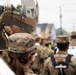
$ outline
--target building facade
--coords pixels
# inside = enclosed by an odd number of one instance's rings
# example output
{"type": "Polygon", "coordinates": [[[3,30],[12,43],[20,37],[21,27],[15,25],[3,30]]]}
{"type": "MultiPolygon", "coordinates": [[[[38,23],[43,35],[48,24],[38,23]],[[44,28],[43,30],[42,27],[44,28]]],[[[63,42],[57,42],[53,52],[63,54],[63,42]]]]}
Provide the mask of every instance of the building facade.
{"type": "Polygon", "coordinates": [[[53,45],[55,41],[56,43],[56,30],[54,24],[42,23],[43,24],[38,24],[35,30],[36,34],[40,37],[44,39],[45,38],[46,39],[50,38],[50,39],[53,45]]]}

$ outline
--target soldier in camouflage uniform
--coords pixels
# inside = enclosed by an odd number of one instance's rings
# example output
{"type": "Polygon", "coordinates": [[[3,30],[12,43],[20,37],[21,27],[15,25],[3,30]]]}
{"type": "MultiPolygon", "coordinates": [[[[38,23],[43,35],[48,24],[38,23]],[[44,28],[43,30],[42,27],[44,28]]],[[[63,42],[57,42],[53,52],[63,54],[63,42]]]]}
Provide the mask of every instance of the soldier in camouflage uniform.
{"type": "Polygon", "coordinates": [[[33,62],[30,67],[35,73],[39,75],[41,73],[45,59],[47,59],[50,55],[54,54],[54,51],[51,49],[43,45],[39,45],[41,46],[37,46],[37,56],[36,56],[34,61],[33,62]]]}
{"type": "Polygon", "coordinates": [[[34,46],[35,42],[33,36],[31,34],[25,33],[17,33],[10,35],[8,38],[8,54],[10,59],[9,64],[12,69],[15,73],[17,75],[37,75],[33,73],[33,72],[29,67],[29,66],[33,59],[33,56],[36,50],[36,47],[34,46]]]}
{"type": "MultiPolygon", "coordinates": [[[[6,45],[7,47],[8,37],[13,34],[18,32],[18,33],[22,31],[15,25],[12,26],[12,27],[8,25],[9,26],[5,25],[3,28],[3,33],[1,33],[3,38],[6,42],[6,45]],[[15,32],[16,29],[17,32],[15,32]]],[[[7,49],[3,50],[4,49],[0,50],[0,54],[8,64],[9,61],[8,53],[7,49]]],[[[2,40],[1,39],[1,41],[2,41],[2,40]]]]}
{"type": "MultiPolygon", "coordinates": [[[[60,61],[65,61],[68,54],[67,52],[69,47],[69,38],[68,37],[64,35],[61,35],[57,37],[57,45],[59,49],[59,52],[56,54],[54,56],[56,63],[60,61]]],[[[49,58],[45,60],[44,66],[41,74],[39,75],[58,75],[59,71],[59,70],[55,68],[52,62],[51,57],[49,57],[49,58]]],[[[67,75],[76,75],[76,58],[75,58],[72,56],[68,66],[68,68],[64,69],[64,71],[66,74],[67,75]]]]}

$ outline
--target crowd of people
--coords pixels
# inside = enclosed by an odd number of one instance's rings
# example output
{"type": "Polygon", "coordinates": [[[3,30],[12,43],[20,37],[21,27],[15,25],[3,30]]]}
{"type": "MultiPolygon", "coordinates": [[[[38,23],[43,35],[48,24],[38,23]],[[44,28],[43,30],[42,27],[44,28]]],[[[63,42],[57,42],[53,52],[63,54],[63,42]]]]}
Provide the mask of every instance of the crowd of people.
{"type": "Polygon", "coordinates": [[[72,33],[70,37],[65,35],[61,35],[57,36],[57,52],[55,53],[53,48],[52,47],[51,43],[48,42],[42,39],[38,36],[36,36],[32,34],[24,32],[18,33],[13,33],[13,31],[9,30],[12,28],[5,27],[6,31],[7,33],[8,31],[9,37],[8,35],[7,45],[8,49],[7,51],[3,51],[3,53],[1,50],[0,54],[5,60],[5,61],[11,68],[16,75],[76,75],[76,49],[75,51],[76,44],[75,39],[76,41],[76,32],[72,32],[72,33]]]}
{"type": "MultiPolygon", "coordinates": [[[[52,73],[51,71],[47,73],[45,73],[46,71],[44,73],[45,65],[45,64],[47,60],[50,56],[54,55],[55,52],[54,52],[51,42],[48,41],[48,43],[46,40],[42,39],[39,37],[32,34],[33,29],[35,28],[34,23],[32,24],[34,25],[30,25],[28,24],[33,22],[30,22],[30,21],[33,20],[29,18],[31,20],[29,21],[28,21],[29,23],[24,23],[24,22],[25,20],[27,21],[28,18],[21,21],[19,17],[19,13],[14,12],[16,11],[16,10],[12,4],[10,7],[7,5],[8,7],[1,5],[0,8],[0,17],[1,15],[0,24],[0,57],[4,62],[15,74],[16,75],[48,75],[52,73]],[[14,24],[18,24],[15,22],[13,22],[16,20],[16,16],[19,21],[16,21],[20,23],[20,22],[24,24],[24,25],[26,25],[24,30],[24,27],[20,27],[16,25],[12,25],[14,24]],[[9,21],[14,21],[12,22],[10,23],[9,21]],[[8,24],[9,22],[9,26],[8,24]]],[[[36,17],[34,19],[36,19],[37,22],[38,18],[38,8],[37,8],[35,13],[36,17]],[[36,13],[37,11],[37,15],[36,13]]],[[[73,71],[72,75],[74,74],[75,75],[75,71],[74,73],[73,71]]],[[[48,71],[51,67],[49,65],[50,68],[48,68],[48,71]]],[[[5,74],[1,74],[0,72],[0,75],[4,75],[5,74]]],[[[34,20],[35,24],[37,23],[34,20]]],[[[4,64],[3,67],[5,68],[4,64]]],[[[75,62],[74,58],[73,59],[75,62]]],[[[54,73],[52,74],[53,75],[54,75],[54,73]]],[[[24,18],[20,18],[22,19],[24,18]]],[[[4,70],[3,72],[5,72],[4,70]]],[[[6,75],[8,75],[7,73],[6,75]]],[[[31,10],[32,12],[32,9],[31,10]]]]}
{"type": "MultiPolygon", "coordinates": [[[[16,75],[76,75],[76,31],[71,33],[71,35],[69,36],[65,35],[61,35],[57,36],[56,45],[53,46],[50,40],[48,40],[44,38],[44,39],[38,36],[39,35],[34,35],[32,32],[34,31],[28,32],[30,33],[25,32],[24,28],[23,28],[21,28],[16,25],[11,25],[13,26],[3,24],[5,23],[5,20],[2,20],[0,24],[1,24],[0,31],[0,37],[1,41],[0,48],[4,47],[8,48],[4,50],[0,50],[0,58],[1,58],[5,59],[3,61],[7,63],[7,64],[15,74],[16,75]],[[4,44],[3,41],[6,41],[4,44]],[[3,21],[4,23],[2,23],[3,21]]],[[[5,9],[7,8],[3,6],[0,6],[0,15],[2,15],[2,14],[5,10],[9,10],[10,8],[5,9]]],[[[12,14],[14,10],[16,10],[13,6],[12,4],[11,7],[12,14]]],[[[30,31],[28,26],[26,25],[28,29],[25,28],[26,30],[30,31]]],[[[35,28],[32,24],[32,31],[35,28]]],[[[9,15],[5,16],[7,15],[4,16],[5,18],[9,15]]],[[[21,23],[23,23],[22,20],[21,23]]],[[[11,16],[10,18],[12,18],[11,16]]],[[[37,18],[38,20],[38,17],[37,18]]],[[[8,23],[8,20],[7,21],[8,23]]],[[[31,25],[30,26],[31,28],[31,25]]]]}
{"type": "MultiPolygon", "coordinates": [[[[34,35],[29,33],[23,32],[22,31],[18,33],[13,33],[12,29],[10,29],[12,28],[8,26],[4,26],[5,30],[9,35],[7,39],[8,40],[4,39],[6,40],[8,49],[5,51],[0,51],[0,54],[8,65],[10,66],[13,72],[17,75],[76,75],[76,52],[75,48],[76,44],[76,32],[72,32],[70,37],[66,35],[61,35],[57,36],[57,50],[56,48],[57,52],[55,54],[54,49],[55,48],[52,48],[51,42],[46,40],[41,39],[37,34],[36,36],[34,35]],[[64,61],[64,65],[62,64],[64,61]]],[[[2,35],[5,39],[6,37],[2,35]]]]}

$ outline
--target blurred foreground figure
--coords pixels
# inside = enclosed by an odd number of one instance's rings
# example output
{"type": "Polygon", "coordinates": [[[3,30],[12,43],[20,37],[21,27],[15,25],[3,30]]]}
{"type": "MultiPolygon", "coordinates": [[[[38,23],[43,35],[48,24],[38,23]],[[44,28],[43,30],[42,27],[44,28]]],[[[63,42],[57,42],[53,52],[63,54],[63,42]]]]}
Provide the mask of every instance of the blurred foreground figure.
{"type": "Polygon", "coordinates": [[[0,65],[1,63],[0,68],[0,75],[8,75],[6,74],[11,75],[15,75],[15,74],[10,68],[7,64],[6,62],[5,64],[5,62],[1,56],[0,57],[0,65]]]}
{"type": "Polygon", "coordinates": [[[76,75],[76,58],[74,58],[71,54],[70,56],[67,52],[69,47],[69,38],[68,37],[64,35],[61,35],[57,37],[57,47],[59,48],[59,52],[57,54],[53,55],[52,55],[46,60],[45,61],[43,69],[41,75],[76,75]]]}
{"type": "Polygon", "coordinates": [[[30,64],[33,60],[33,56],[36,50],[36,47],[34,46],[35,42],[33,36],[31,34],[25,33],[17,33],[10,35],[8,38],[8,51],[9,49],[8,54],[10,59],[9,62],[10,67],[12,68],[16,75],[37,75],[33,73],[33,72],[29,67],[30,64]]]}
{"type": "Polygon", "coordinates": [[[0,50],[6,50],[7,48],[7,44],[6,46],[8,38],[11,34],[24,32],[29,33],[31,34],[34,30],[38,22],[38,17],[39,13],[38,2],[37,0],[18,0],[16,4],[13,0],[13,3],[11,3],[11,0],[0,0],[0,50]]]}
{"type": "Polygon", "coordinates": [[[36,46],[40,46],[41,40],[41,38],[40,37],[36,37],[35,39],[36,43],[35,44],[36,46]]]}
{"type": "Polygon", "coordinates": [[[76,56],[76,32],[72,32],[70,38],[70,42],[71,40],[70,46],[68,52],[69,54],[73,54],[75,58],[76,56]]]}

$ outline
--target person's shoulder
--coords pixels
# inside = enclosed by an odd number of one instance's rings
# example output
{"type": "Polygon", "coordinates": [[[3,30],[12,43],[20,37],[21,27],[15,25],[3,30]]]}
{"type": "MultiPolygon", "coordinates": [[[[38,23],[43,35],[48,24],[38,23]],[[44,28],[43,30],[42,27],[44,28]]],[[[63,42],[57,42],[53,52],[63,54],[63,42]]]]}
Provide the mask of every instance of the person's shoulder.
{"type": "Polygon", "coordinates": [[[37,49],[41,50],[43,47],[44,46],[41,45],[37,46],[37,49]]]}
{"type": "Polygon", "coordinates": [[[37,52],[42,52],[44,48],[42,48],[44,47],[40,45],[35,47],[37,47],[37,52]]]}
{"type": "Polygon", "coordinates": [[[72,74],[70,75],[76,75],[76,58],[73,56],[72,56],[67,69],[69,71],[68,75],[72,74]]]}
{"type": "Polygon", "coordinates": [[[46,48],[48,52],[53,52],[54,54],[54,50],[50,48],[46,47],[48,48],[46,48]]]}
{"type": "Polygon", "coordinates": [[[54,51],[49,48],[48,48],[44,46],[38,46],[37,49],[37,51],[41,58],[47,58],[52,54],[54,54],[54,51]]]}
{"type": "Polygon", "coordinates": [[[50,63],[51,65],[51,57],[49,57],[45,60],[44,65],[44,66],[48,65],[50,63]]]}
{"type": "Polygon", "coordinates": [[[71,58],[71,62],[76,65],[76,57],[72,56],[71,58]]]}

